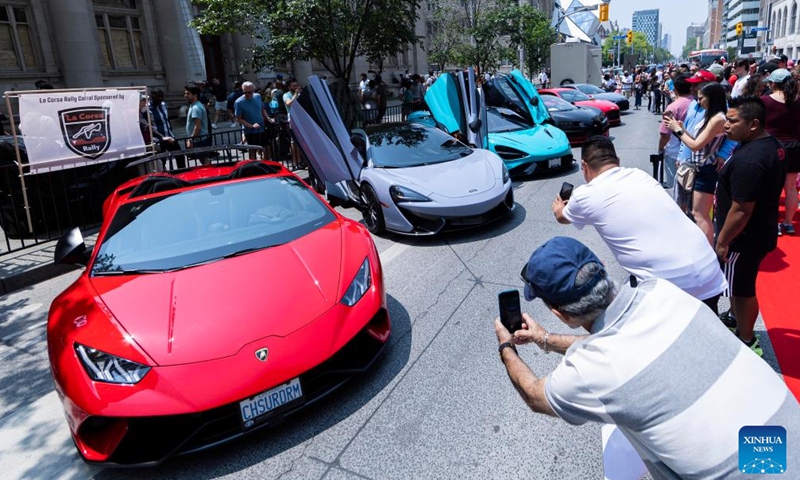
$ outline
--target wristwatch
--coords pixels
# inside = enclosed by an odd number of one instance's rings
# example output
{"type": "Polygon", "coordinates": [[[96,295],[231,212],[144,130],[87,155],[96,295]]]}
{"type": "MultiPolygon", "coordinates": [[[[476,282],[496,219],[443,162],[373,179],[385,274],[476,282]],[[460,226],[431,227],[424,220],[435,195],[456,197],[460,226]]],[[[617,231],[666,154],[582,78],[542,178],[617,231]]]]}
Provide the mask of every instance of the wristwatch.
{"type": "Polygon", "coordinates": [[[684,133],[684,131],[682,130],[681,130],[672,133],[677,137],[681,137],[684,133]]]}
{"type": "Polygon", "coordinates": [[[498,351],[501,355],[502,357],[502,351],[506,348],[510,348],[516,353],[518,353],[516,348],[514,344],[512,342],[508,341],[499,345],[498,351]]]}

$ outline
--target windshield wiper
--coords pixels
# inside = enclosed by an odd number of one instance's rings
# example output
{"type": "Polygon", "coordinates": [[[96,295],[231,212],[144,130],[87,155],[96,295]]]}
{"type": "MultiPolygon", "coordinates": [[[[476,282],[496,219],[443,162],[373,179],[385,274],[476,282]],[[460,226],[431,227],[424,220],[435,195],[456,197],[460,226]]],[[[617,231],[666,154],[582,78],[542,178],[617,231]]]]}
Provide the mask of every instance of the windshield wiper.
{"type": "Polygon", "coordinates": [[[163,273],[169,270],[163,269],[119,269],[117,270],[108,270],[94,271],[91,273],[95,276],[110,276],[131,275],[152,274],[163,273]]]}

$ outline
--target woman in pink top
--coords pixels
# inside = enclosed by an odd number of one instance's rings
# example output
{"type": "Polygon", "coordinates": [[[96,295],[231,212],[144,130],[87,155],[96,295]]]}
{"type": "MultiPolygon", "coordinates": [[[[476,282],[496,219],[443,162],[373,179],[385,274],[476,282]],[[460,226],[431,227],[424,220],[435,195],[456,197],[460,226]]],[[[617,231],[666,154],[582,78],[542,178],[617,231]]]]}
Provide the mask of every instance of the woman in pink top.
{"type": "Polygon", "coordinates": [[[800,169],[800,103],[797,98],[798,94],[798,87],[790,72],[785,69],[777,69],[770,74],[767,79],[772,94],[761,96],[766,108],[765,130],[784,144],[786,151],[786,162],[788,171],[784,185],[785,198],[785,216],[783,222],[778,226],[780,235],[784,233],[792,235],[796,232],[792,222],[798,206],[798,197],[797,180],[800,169]]]}

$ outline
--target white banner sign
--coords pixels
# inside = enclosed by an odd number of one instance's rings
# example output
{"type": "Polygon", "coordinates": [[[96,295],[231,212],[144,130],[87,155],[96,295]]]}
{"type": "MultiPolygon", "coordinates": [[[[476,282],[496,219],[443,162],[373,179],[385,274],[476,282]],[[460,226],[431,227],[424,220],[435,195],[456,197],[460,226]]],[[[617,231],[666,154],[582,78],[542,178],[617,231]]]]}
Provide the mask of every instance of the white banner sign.
{"type": "Polygon", "coordinates": [[[71,92],[19,94],[20,130],[24,140],[30,167],[32,173],[70,167],[140,156],[145,153],[145,145],[139,124],[139,90],[110,90],[92,91],[76,90],[71,92]]]}

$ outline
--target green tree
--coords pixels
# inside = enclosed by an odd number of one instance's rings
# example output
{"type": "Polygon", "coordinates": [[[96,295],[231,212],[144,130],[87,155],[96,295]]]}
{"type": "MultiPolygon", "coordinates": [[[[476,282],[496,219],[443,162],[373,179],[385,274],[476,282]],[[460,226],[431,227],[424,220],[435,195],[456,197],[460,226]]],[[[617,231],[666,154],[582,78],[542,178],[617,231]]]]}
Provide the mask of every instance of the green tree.
{"type": "Polygon", "coordinates": [[[428,55],[429,62],[438,64],[441,71],[445,70],[447,65],[456,64],[460,56],[459,48],[467,39],[465,32],[465,21],[463,11],[459,8],[454,8],[455,4],[437,4],[429,16],[428,27],[429,38],[428,55]]]}
{"type": "Polygon", "coordinates": [[[466,18],[467,32],[469,42],[458,47],[460,64],[474,66],[479,73],[497,67],[502,59],[513,58],[516,54],[515,50],[509,48],[508,39],[513,32],[512,23],[519,7],[514,0],[460,0],[466,18]]]}
{"type": "Polygon", "coordinates": [[[399,54],[420,40],[415,34],[414,26],[418,18],[417,12],[422,0],[192,0],[202,9],[200,15],[190,23],[202,34],[238,33],[251,36],[257,40],[249,52],[248,68],[257,70],[298,60],[316,60],[336,78],[350,80],[355,58],[363,55],[372,61],[385,56],[399,54]]]}
{"type": "Polygon", "coordinates": [[[512,18],[510,41],[510,47],[514,50],[521,48],[524,53],[528,75],[532,76],[545,65],[550,54],[550,47],[555,34],[555,28],[551,27],[549,17],[541,10],[528,4],[516,7],[517,12],[512,18]]]}
{"type": "Polygon", "coordinates": [[[696,50],[696,43],[694,39],[690,39],[690,41],[683,47],[682,52],[682,58],[684,59],[688,59],[690,55],[691,52],[696,50]]]}

